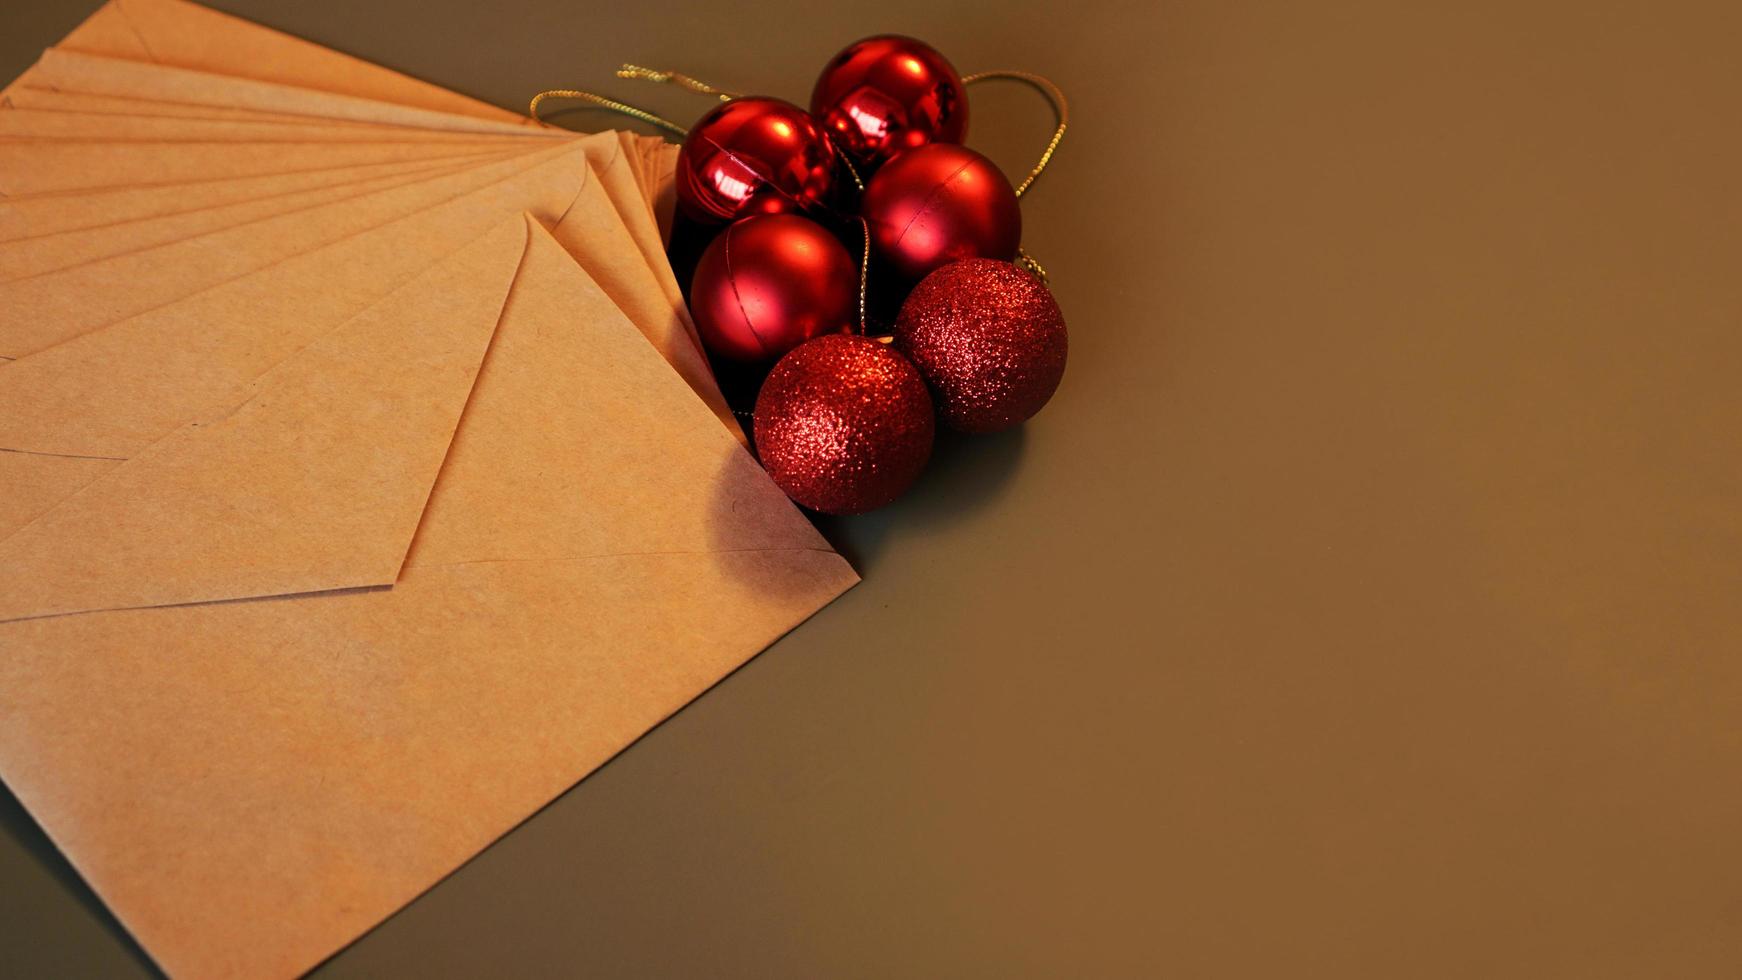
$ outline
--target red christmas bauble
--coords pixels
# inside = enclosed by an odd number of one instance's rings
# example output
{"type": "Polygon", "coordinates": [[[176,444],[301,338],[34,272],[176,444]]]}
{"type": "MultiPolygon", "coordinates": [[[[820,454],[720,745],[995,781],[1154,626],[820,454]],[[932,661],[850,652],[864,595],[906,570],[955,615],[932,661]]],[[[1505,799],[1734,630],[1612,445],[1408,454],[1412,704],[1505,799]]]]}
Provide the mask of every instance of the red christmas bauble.
{"type": "Polygon", "coordinates": [[[1021,215],[1016,196],[1007,178],[989,159],[971,150],[954,144],[934,144],[909,151],[891,160],[872,177],[865,189],[860,213],[868,220],[875,251],[899,274],[911,282],[950,262],[971,257],[1012,260],[1021,240],[1021,215]]]}
{"type": "Polygon", "coordinates": [[[1050,291],[1037,277],[1011,264],[989,259],[968,259],[947,265],[930,274],[914,288],[902,307],[895,328],[895,345],[910,357],[937,396],[940,417],[954,430],[972,433],[995,432],[1021,423],[1037,413],[1052,397],[1065,371],[1068,343],[1065,321],[1050,291]]]}
{"type": "Polygon", "coordinates": [[[836,152],[816,120],[796,105],[775,98],[747,97],[725,102],[708,113],[691,128],[681,148],[676,167],[676,196],[685,212],[698,221],[718,223],[754,214],[785,213],[813,209],[828,196],[833,186],[836,152]]]}
{"type": "Polygon", "coordinates": [[[854,334],[821,336],[798,347],[777,363],[759,391],[754,411],[754,439],[759,458],[777,485],[792,499],[809,508],[829,514],[859,514],[892,502],[912,485],[930,457],[935,429],[933,405],[923,380],[907,360],[884,344],[854,334]]]}
{"type": "Polygon", "coordinates": [[[939,52],[919,40],[894,34],[865,38],[845,48],[830,61],[819,77],[811,97],[811,112],[846,150],[859,159],[874,166],[903,151],[934,142],[959,143],[966,137],[969,104],[959,74],[939,52]]]}
{"type": "Polygon", "coordinates": [[[757,215],[731,224],[713,240],[695,267],[690,296],[691,311],[705,346],[714,355],[738,361],[764,361],[779,357],[810,338],[850,327],[857,306],[858,267],[839,241],[819,224],[795,215],[757,215]]]}

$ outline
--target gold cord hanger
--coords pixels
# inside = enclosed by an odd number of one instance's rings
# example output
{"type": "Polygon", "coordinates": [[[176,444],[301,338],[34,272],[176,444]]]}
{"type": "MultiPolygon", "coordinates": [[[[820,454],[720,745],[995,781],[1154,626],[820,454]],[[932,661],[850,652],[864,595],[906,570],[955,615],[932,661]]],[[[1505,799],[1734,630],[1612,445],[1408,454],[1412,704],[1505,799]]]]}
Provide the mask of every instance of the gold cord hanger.
{"type": "MultiPolygon", "coordinates": [[[[1016,198],[1024,196],[1047,168],[1063,139],[1069,124],[1068,100],[1061,89],[1044,75],[1017,70],[1000,69],[974,73],[961,78],[964,86],[991,80],[1004,80],[1021,82],[1040,92],[1051,104],[1057,120],[1056,128],[1034,167],[1014,189],[1016,198]]],[[[540,122],[539,109],[544,101],[554,98],[576,99],[637,119],[682,137],[688,135],[685,128],[645,110],[587,91],[567,89],[540,92],[530,103],[529,115],[540,122]]],[[[680,72],[652,69],[624,62],[614,73],[619,78],[669,84],[725,102],[742,96],[680,72]]],[[[867,330],[867,292],[870,240],[868,223],[861,216],[863,239],[859,291],[859,326],[861,335],[867,330]]],[[[1019,246],[1016,263],[1045,282],[1049,279],[1047,271],[1031,254],[1019,246]]],[[[864,182],[845,151],[837,147],[838,154],[857,188],[863,192],[864,182]]]]}
{"type": "Polygon", "coordinates": [[[651,69],[624,62],[615,72],[617,78],[652,81],[658,83],[672,84],[695,93],[713,96],[723,102],[740,97],[739,93],[723,90],[685,74],[678,72],[651,69]]]}
{"type": "Polygon", "coordinates": [[[1023,196],[1047,167],[1064,136],[1069,122],[1068,103],[1064,94],[1052,81],[1038,74],[1012,70],[993,70],[973,74],[963,77],[964,86],[988,80],[1011,80],[1023,82],[1040,92],[1049,100],[1057,118],[1057,127],[1038,161],[1026,177],[1014,190],[1018,198],[1023,196]]]}
{"type": "Polygon", "coordinates": [[[578,100],[643,121],[672,133],[681,138],[687,135],[687,130],[681,126],[645,110],[587,91],[571,89],[554,89],[538,93],[529,104],[528,114],[540,123],[544,121],[539,115],[540,106],[547,100],[558,98],[578,100]]]}

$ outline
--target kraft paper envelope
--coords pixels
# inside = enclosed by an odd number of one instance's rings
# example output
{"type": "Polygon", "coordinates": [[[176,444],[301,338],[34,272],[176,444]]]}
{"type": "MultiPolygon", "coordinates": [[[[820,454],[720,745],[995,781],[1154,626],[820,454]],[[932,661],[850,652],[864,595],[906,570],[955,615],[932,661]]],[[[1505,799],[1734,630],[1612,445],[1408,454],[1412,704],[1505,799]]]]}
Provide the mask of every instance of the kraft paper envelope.
{"type": "Polygon", "coordinates": [[[332,92],[507,123],[523,123],[523,116],[235,17],[179,0],[111,0],[58,45],[66,50],[160,64],[332,92]]]}
{"type": "Polygon", "coordinates": [[[651,201],[651,188],[646,158],[643,149],[640,136],[632,132],[622,131],[617,134],[625,157],[631,168],[644,199],[651,201]]]}
{"type": "MultiPolygon", "coordinates": [[[[242,270],[261,266],[311,241],[329,240],[345,229],[381,223],[383,206],[396,218],[431,198],[451,180],[443,178],[255,222],[229,230],[95,261],[9,283],[0,283],[0,302],[10,303],[19,320],[9,331],[0,329],[0,353],[15,358],[181,296],[189,295],[242,270]]],[[[676,316],[608,205],[599,203],[600,189],[590,186],[579,191],[569,207],[565,241],[631,318],[725,421],[732,420],[685,318],[676,316]],[[674,331],[689,344],[687,349],[672,336],[674,331]]],[[[565,167],[584,169],[576,154],[611,142],[587,136],[558,151],[565,167]]],[[[374,275],[376,267],[355,266],[327,273],[327,280],[374,275]]],[[[475,184],[500,169],[482,168],[451,179],[475,184]]]]}
{"type": "Polygon", "coordinates": [[[662,240],[669,243],[669,207],[676,202],[670,194],[670,180],[675,168],[675,160],[680,146],[658,138],[644,138],[641,148],[648,174],[648,195],[649,207],[662,240]]]}
{"type": "Polygon", "coordinates": [[[105,189],[74,194],[56,194],[0,199],[0,242],[95,229],[215,207],[222,207],[341,185],[361,183],[390,176],[430,171],[473,163],[484,163],[516,151],[401,163],[374,164],[351,168],[331,168],[298,173],[229,178],[165,185],[105,189]]]}
{"type": "MultiPolygon", "coordinates": [[[[354,165],[358,151],[388,159],[429,160],[466,159],[483,152],[498,153],[505,147],[535,151],[546,144],[498,140],[471,144],[447,144],[434,152],[387,143],[364,150],[346,142],[338,152],[328,152],[318,144],[293,146],[261,144],[183,146],[177,143],[128,145],[105,142],[100,144],[44,142],[10,146],[0,142],[0,188],[17,195],[75,191],[81,188],[110,189],[145,175],[151,184],[191,182],[213,174],[310,172],[310,164],[327,166],[354,165]]],[[[646,200],[628,167],[613,133],[582,137],[564,133],[565,140],[581,140],[606,189],[673,309],[694,336],[693,329],[667,271],[658,230],[647,213],[646,200]]]]}
{"type": "Polygon", "coordinates": [[[649,213],[657,233],[662,241],[668,241],[668,231],[661,217],[659,200],[662,182],[666,176],[664,156],[667,147],[671,148],[675,157],[676,146],[659,137],[626,134],[626,150],[637,162],[649,213]]]}
{"type": "Polygon", "coordinates": [[[632,152],[640,159],[644,181],[644,189],[650,210],[657,220],[657,208],[656,203],[659,193],[659,185],[665,171],[662,158],[669,147],[675,153],[676,147],[659,136],[631,136],[633,143],[632,152]]]}
{"type": "MultiPolygon", "coordinates": [[[[360,114],[405,125],[424,125],[442,114],[294,89],[245,82],[229,77],[50,51],[26,78],[41,78],[60,85],[105,91],[148,92],[199,99],[218,105],[243,104],[259,90],[271,90],[271,104],[278,107],[290,106],[312,114],[360,114]]],[[[646,198],[635,178],[621,162],[622,148],[615,135],[595,134],[603,139],[588,139],[596,169],[679,318],[699,347],[699,340],[665,260],[659,230],[650,216],[644,216],[646,198]]],[[[513,127],[514,134],[536,132],[556,141],[575,138],[567,131],[542,127],[535,130],[513,127]]],[[[191,161],[178,161],[183,167],[200,165],[206,158],[204,154],[191,161]]],[[[453,116],[458,125],[474,125],[473,121],[453,116]]]]}
{"type": "MultiPolygon", "coordinates": [[[[15,106],[0,112],[0,139],[138,141],[315,142],[408,142],[477,144],[478,135],[412,127],[331,123],[311,117],[292,122],[273,120],[210,120],[157,116],[117,116],[110,114],[22,108],[15,106]]],[[[488,137],[493,140],[534,145],[551,140],[546,135],[488,137]]]]}
{"type": "Polygon", "coordinates": [[[446,260],[222,399],[201,406],[203,417],[159,440],[0,543],[0,621],[51,614],[390,585],[395,580],[518,266],[525,232],[514,222],[446,260]]]}
{"type": "Polygon", "coordinates": [[[618,158],[622,161],[622,167],[634,180],[639,191],[640,212],[624,220],[635,235],[638,244],[675,309],[679,311],[698,348],[701,343],[683,299],[681,288],[677,282],[668,262],[664,260],[664,239],[658,227],[651,201],[652,190],[641,149],[641,138],[631,133],[623,132],[619,134],[618,158]]]}
{"type": "MultiPolygon", "coordinates": [[[[699,354],[679,343],[683,336],[599,188],[584,178],[585,160],[577,146],[533,169],[432,210],[404,215],[382,234],[351,242],[343,249],[297,256],[296,268],[309,270],[301,287],[320,296],[286,310],[293,317],[313,317],[324,300],[346,301],[400,278],[480,222],[499,216],[507,205],[545,200],[533,210],[553,221],[565,244],[595,271],[600,281],[702,396],[729,418],[699,354]]],[[[228,289],[211,289],[223,265],[251,257],[232,253],[245,245],[253,250],[282,248],[284,236],[309,237],[296,223],[312,220],[324,227],[330,216],[316,210],[264,223],[278,236],[238,238],[242,229],[134,253],[0,286],[0,295],[16,305],[21,320],[0,338],[18,350],[48,350],[58,341],[48,331],[75,336],[115,323],[108,315],[125,316],[128,305],[152,307],[156,295],[137,296],[113,287],[113,281],[131,276],[151,277],[150,291],[198,296],[203,302],[228,304],[214,316],[235,318],[235,310],[286,302],[271,293],[279,284],[278,274],[255,276],[228,289]]],[[[163,326],[145,331],[138,322],[48,359],[53,364],[78,351],[99,351],[112,364],[147,363],[136,354],[111,351],[107,344],[175,329],[182,311],[167,306],[143,322],[163,326]]],[[[0,397],[24,397],[44,359],[14,363],[0,397]]],[[[81,415],[71,408],[80,402],[55,399],[36,412],[20,401],[9,406],[16,425],[36,415],[81,415]]],[[[80,449],[50,438],[45,446],[0,440],[0,447],[88,455],[113,455],[107,450],[80,449]]],[[[90,384],[76,375],[52,378],[45,391],[71,393],[90,384]]],[[[88,398],[119,390],[105,381],[88,398]]],[[[294,323],[276,328],[290,337],[301,329],[294,323]]],[[[353,209],[341,209],[340,219],[352,219],[353,209]]],[[[257,309],[248,322],[260,321],[257,309]]]]}
{"type": "Polygon", "coordinates": [[[585,181],[587,169],[581,147],[570,145],[314,207],[241,226],[0,286],[0,305],[14,312],[9,322],[0,324],[0,354],[16,358],[238,276],[284,258],[475,192],[500,194],[509,214],[523,209],[512,205],[520,187],[553,187],[566,204],[585,181]]]}
{"type": "Polygon", "coordinates": [[[456,172],[467,165],[445,164],[376,177],[359,182],[302,190],[233,204],[185,211],[172,216],[150,218],[16,241],[0,242],[0,283],[40,275],[113,256],[132,253],[286,213],[456,172]]]}
{"type": "MultiPolygon", "coordinates": [[[[7,383],[0,386],[0,448],[72,456],[126,457],[226,390],[253,377],[492,224],[518,204],[555,225],[566,240],[604,236],[615,216],[595,195],[578,150],[490,186],[265,267],[244,276],[191,292],[186,298],[115,322],[7,365],[7,383]]],[[[158,272],[167,276],[186,270],[185,262],[165,263],[158,272]]]]}
{"type": "Polygon", "coordinates": [[[118,142],[33,141],[29,142],[0,142],[0,194],[12,196],[203,180],[218,177],[261,176],[376,163],[436,160],[488,151],[499,145],[484,141],[475,144],[403,142],[348,143],[264,142],[252,143],[118,142]]]}
{"type": "MultiPolygon", "coordinates": [[[[0,355],[13,358],[194,290],[302,247],[311,240],[328,240],[346,230],[369,226],[428,203],[454,182],[475,181],[494,170],[485,167],[441,180],[426,181],[361,200],[348,200],[255,222],[222,234],[202,236],[155,250],[88,262],[60,273],[0,286],[0,302],[12,304],[21,321],[9,332],[0,324],[0,355]],[[153,274],[147,285],[135,285],[142,269],[153,274]],[[196,261],[177,261],[177,256],[205,256],[196,261]]],[[[646,267],[612,278],[607,284],[637,323],[652,331],[675,319],[699,357],[701,345],[671,277],[658,233],[647,216],[645,204],[624,165],[620,144],[612,133],[572,138],[543,152],[568,154],[578,147],[591,159],[601,160],[600,181],[620,215],[626,215],[640,232],[630,236],[646,267]],[[649,277],[664,299],[657,302],[641,291],[618,292],[627,278],[649,277]]],[[[592,258],[615,267],[625,266],[629,253],[614,247],[616,238],[589,240],[592,258]]],[[[76,157],[62,173],[62,180],[77,180],[82,170],[76,157]]],[[[205,153],[188,157],[196,163],[206,158],[205,153]]],[[[5,158],[5,146],[0,144],[0,162],[5,158]]],[[[513,161],[495,167],[519,166],[513,161]]]]}
{"type": "MultiPolygon", "coordinates": [[[[120,460],[137,454],[167,431],[202,412],[497,220],[508,203],[518,202],[552,225],[556,239],[585,262],[599,257],[600,276],[648,274],[625,246],[600,248],[595,244],[625,233],[594,182],[582,180],[577,191],[572,161],[560,158],[535,172],[309,252],[52,346],[3,367],[6,382],[0,388],[0,491],[0,537],[38,516],[120,460]]],[[[637,305],[653,319],[635,324],[736,439],[743,436],[700,354],[671,319],[657,320],[662,300],[655,294],[637,305]]],[[[646,297],[650,287],[624,282],[626,294],[646,297]]]]}
{"type": "Polygon", "coordinates": [[[257,81],[226,72],[208,72],[87,54],[61,49],[49,49],[18,79],[17,85],[70,92],[148,98],[168,102],[233,107],[280,113],[317,115],[337,120],[368,123],[386,123],[480,135],[537,136],[550,131],[523,116],[506,121],[440,111],[308,87],[257,81]]]}
{"type": "MultiPolygon", "coordinates": [[[[651,214],[646,211],[645,198],[635,181],[621,144],[616,144],[609,163],[599,168],[602,183],[618,205],[619,213],[671,308],[699,353],[703,349],[699,335],[665,253],[665,243],[651,214]]],[[[606,133],[584,138],[591,141],[606,133]]]]}
{"type": "MultiPolygon", "coordinates": [[[[460,334],[494,333],[398,580],[389,589],[37,618],[0,626],[0,774],[159,965],[178,977],[284,977],[306,970],[392,912],[855,582],[856,577],[554,241],[533,225],[500,316],[460,334]]],[[[429,303],[431,290],[395,293],[375,309],[386,331],[400,302],[429,303]]],[[[511,266],[520,242],[495,234],[506,254],[466,259],[494,270],[511,266]]],[[[222,443],[246,424],[247,405],[209,435],[222,443]]],[[[305,488],[261,485],[260,499],[295,500],[305,488]]]]}
{"type": "Polygon", "coordinates": [[[269,122],[306,125],[346,126],[365,128],[383,124],[354,122],[230,107],[166,102],[126,96],[63,92],[20,85],[7,90],[6,96],[0,97],[0,110],[12,108],[70,111],[124,117],[180,118],[199,120],[269,122]]]}
{"type": "MultiPolygon", "coordinates": [[[[337,118],[363,119],[411,125],[470,125],[447,114],[455,111],[499,122],[505,113],[464,98],[466,109],[449,108],[424,116],[417,110],[396,110],[366,99],[321,101],[305,89],[348,92],[410,107],[428,108],[440,89],[245,22],[175,0],[129,0],[127,6],[102,16],[108,19],[124,13],[129,24],[160,18],[165,30],[209,32],[212,40],[185,44],[200,53],[178,62],[203,68],[205,73],[127,62],[155,60],[128,45],[124,35],[106,49],[104,41],[62,42],[63,51],[51,51],[24,77],[27,84],[52,84],[70,90],[153,96],[171,101],[303,112],[337,118]],[[272,68],[272,79],[285,85],[254,85],[239,79],[259,69],[244,58],[247,53],[268,48],[283,55],[283,62],[272,68]],[[370,78],[365,92],[334,84],[335,72],[370,78]],[[119,54],[121,58],[80,57],[80,49],[119,54]]],[[[616,180],[615,166],[596,160],[606,185],[660,284],[699,350],[700,341],[682,298],[681,289],[663,259],[663,236],[651,214],[645,222],[627,215],[628,189],[616,180]]],[[[157,57],[171,65],[179,63],[160,52],[157,57]]],[[[505,114],[523,124],[531,120],[505,114]]],[[[564,132],[541,127],[546,134],[564,132]]]]}
{"type": "MultiPolygon", "coordinates": [[[[82,45],[62,43],[63,51],[50,51],[25,77],[26,84],[47,84],[78,91],[151,96],[172,101],[302,112],[335,118],[362,119],[409,125],[470,127],[478,124],[445,111],[424,111],[430,98],[435,87],[226,16],[202,16],[210,12],[193,5],[165,0],[148,0],[125,8],[129,22],[160,16],[180,30],[210,31],[213,39],[188,46],[200,50],[199,57],[183,63],[197,63],[205,72],[131,62],[124,59],[151,60],[121,40],[113,50],[120,58],[83,56],[73,49],[82,45]],[[347,64],[347,71],[370,77],[369,91],[377,98],[399,102],[398,106],[342,96],[330,97],[308,89],[341,91],[325,73],[338,71],[326,57],[308,61],[284,51],[285,61],[272,70],[273,79],[287,85],[253,84],[240,78],[257,70],[241,57],[259,45],[280,51],[287,40],[298,53],[321,52],[347,64]]],[[[699,352],[702,346],[679,287],[663,257],[663,235],[650,214],[645,221],[629,212],[632,198],[644,203],[645,193],[630,194],[631,174],[619,173],[618,164],[595,157],[596,168],[677,316],[699,352]]],[[[471,102],[468,114],[500,123],[503,113],[471,102]]],[[[86,42],[85,50],[104,51],[102,42],[86,42]]],[[[558,137],[563,131],[539,126],[537,130],[558,137]]],[[[516,131],[532,121],[508,114],[517,120],[516,131]]]]}
{"type": "Polygon", "coordinates": [[[205,104],[173,103],[129,96],[95,96],[89,92],[57,92],[50,89],[34,89],[28,85],[17,85],[0,98],[0,110],[37,110],[70,111],[113,118],[190,118],[204,122],[283,122],[287,124],[318,124],[370,129],[387,125],[376,122],[354,122],[340,118],[323,118],[255,110],[241,110],[232,106],[209,106],[205,104]]]}
{"type": "MultiPolygon", "coordinates": [[[[66,112],[111,118],[182,119],[204,122],[225,122],[274,123],[287,126],[316,126],[362,130],[417,130],[423,128],[386,123],[368,123],[299,114],[276,113],[230,107],[166,102],[125,96],[62,92],[28,87],[15,87],[0,102],[0,112],[15,109],[66,112]]],[[[452,136],[479,135],[447,133],[452,136]]]]}

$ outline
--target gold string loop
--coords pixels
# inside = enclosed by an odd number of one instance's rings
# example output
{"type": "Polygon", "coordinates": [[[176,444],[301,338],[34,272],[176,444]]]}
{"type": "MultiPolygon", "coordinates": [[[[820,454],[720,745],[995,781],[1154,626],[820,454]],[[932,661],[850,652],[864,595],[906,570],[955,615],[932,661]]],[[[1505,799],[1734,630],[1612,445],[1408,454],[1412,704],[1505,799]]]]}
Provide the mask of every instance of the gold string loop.
{"type": "MultiPolygon", "coordinates": [[[[990,80],[1009,80],[1024,83],[1040,92],[1051,104],[1057,120],[1056,128],[1036,164],[1015,189],[1015,196],[1022,197],[1047,168],[1066,132],[1069,122],[1068,100],[1061,89],[1044,75],[1017,70],[990,70],[963,76],[964,86],[990,80]]],[[[540,123],[539,108],[548,99],[559,98],[576,99],[644,122],[682,137],[688,136],[685,128],[645,110],[588,91],[568,89],[556,89],[539,93],[531,101],[528,114],[540,123]]],[[[722,89],[680,72],[660,70],[624,63],[614,73],[620,78],[675,85],[688,91],[714,97],[723,103],[742,96],[738,93],[722,89]]],[[[867,305],[870,235],[868,222],[860,216],[863,240],[860,265],[859,304],[859,331],[862,336],[867,332],[867,305]]],[[[1026,249],[1018,248],[1016,263],[1046,283],[1049,273],[1026,249]]],[[[837,145],[837,152],[857,188],[863,192],[864,183],[846,152],[837,145]]]]}
{"type": "Polygon", "coordinates": [[[1024,249],[1019,246],[1016,259],[1014,264],[1029,271],[1045,284],[1050,280],[1044,267],[1030,254],[1024,249]]]}
{"type": "Polygon", "coordinates": [[[723,102],[741,97],[739,93],[732,92],[718,88],[681,72],[651,69],[625,62],[615,72],[618,78],[652,81],[658,83],[672,84],[695,93],[713,96],[723,102]]]}
{"type": "Polygon", "coordinates": [[[681,138],[687,135],[687,130],[679,125],[645,110],[588,91],[568,89],[555,89],[539,93],[530,102],[528,113],[535,121],[543,122],[539,115],[539,109],[542,103],[549,99],[558,98],[579,100],[647,123],[672,133],[681,138]]]}
{"type": "MultiPolygon", "coordinates": [[[[1057,118],[1057,127],[1037,163],[1027,176],[1015,189],[1016,196],[1020,198],[1032,185],[1046,168],[1065,134],[1069,122],[1068,103],[1064,94],[1050,79],[1034,73],[1012,70],[994,70],[971,74],[963,77],[964,86],[986,80],[1012,80],[1022,82],[1037,90],[1050,101],[1057,118]]],[[[1045,275],[1037,272],[1043,279],[1045,275]]]]}
{"type": "Polygon", "coordinates": [[[871,239],[868,220],[861,215],[858,220],[862,228],[863,239],[860,265],[859,292],[859,335],[864,336],[868,333],[867,316],[868,271],[871,252],[871,239]]]}
{"type": "Polygon", "coordinates": [[[831,135],[827,138],[835,150],[837,157],[845,168],[858,191],[863,192],[865,188],[864,182],[857,169],[852,162],[851,157],[847,150],[843,147],[831,135]]]}

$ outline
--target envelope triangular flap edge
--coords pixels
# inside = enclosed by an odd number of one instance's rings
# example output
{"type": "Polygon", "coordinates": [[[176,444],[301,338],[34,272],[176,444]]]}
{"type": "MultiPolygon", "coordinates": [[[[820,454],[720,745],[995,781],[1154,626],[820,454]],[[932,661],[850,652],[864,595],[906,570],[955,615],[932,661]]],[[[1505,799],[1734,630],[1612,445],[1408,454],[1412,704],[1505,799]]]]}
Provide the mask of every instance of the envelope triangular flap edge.
{"type": "Polygon", "coordinates": [[[526,220],[517,215],[289,358],[247,387],[244,401],[180,428],[0,543],[0,620],[106,609],[199,602],[386,585],[395,580],[497,324],[526,245],[526,220]]]}
{"type": "Polygon", "coordinates": [[[598,290],[536,225],[423,522],[426,528],[393,589],[39,618],[0,625],[0,773],[151,954],[176,976],[290,975],[308,968],[390,913],[853,584],[857,579],[622,316],[586,297],[598,290]],[[579,375],[551,403],[528,397],[550,386],[549,370],[579,375]],[[521,522],[473,535],[466,524],[518,509],[521,522]],[[616,487],[568,482],[590,468],[616,476],[616,487]],[[613,391],[592,378],[630,374],[634,392],[613,391]],[[517,497],[542,472],[550,484],[546,499],[517,497]],[[516,426],[560,429],[551,437],[515,435],[516,426]]]}

